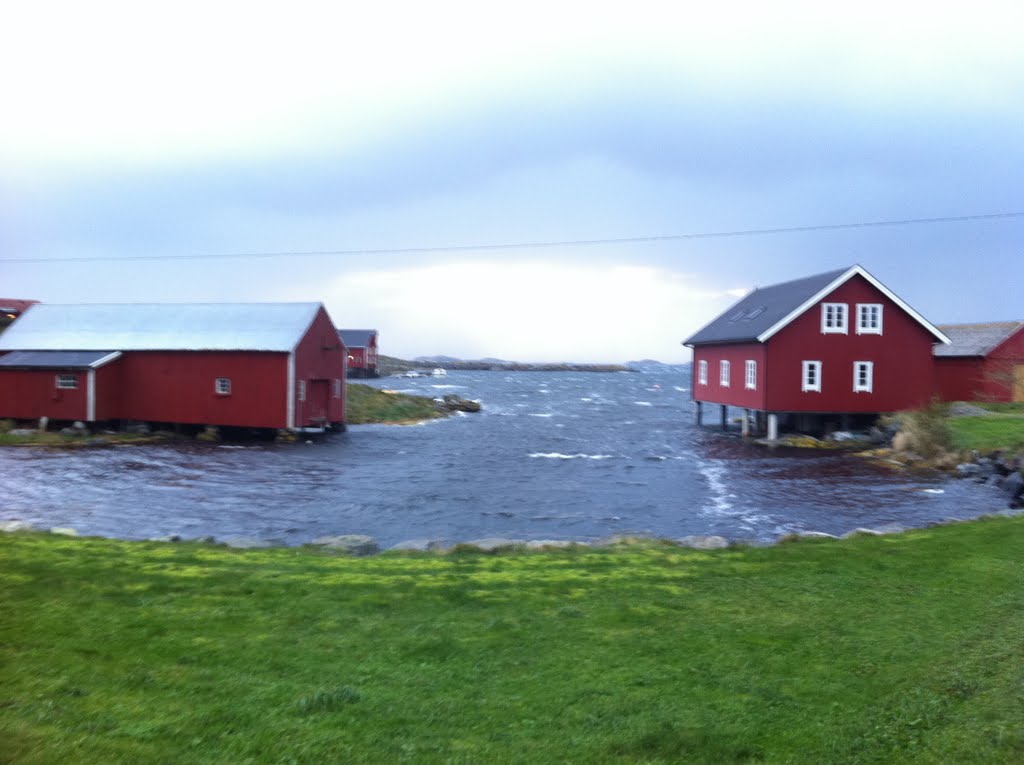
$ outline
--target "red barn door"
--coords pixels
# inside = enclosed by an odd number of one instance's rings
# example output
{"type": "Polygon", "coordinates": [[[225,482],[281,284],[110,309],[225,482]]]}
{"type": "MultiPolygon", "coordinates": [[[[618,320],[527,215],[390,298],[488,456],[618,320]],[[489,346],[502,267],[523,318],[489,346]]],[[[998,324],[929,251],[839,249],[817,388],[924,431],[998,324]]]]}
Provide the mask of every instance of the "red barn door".
{"type": "Polygon", "coordinates": [[[307,408],[308,424],[320,426],[328,424],[328,410],[330,391],[329,381],[322,379],[314,379],[310,381],[307,408]]]}

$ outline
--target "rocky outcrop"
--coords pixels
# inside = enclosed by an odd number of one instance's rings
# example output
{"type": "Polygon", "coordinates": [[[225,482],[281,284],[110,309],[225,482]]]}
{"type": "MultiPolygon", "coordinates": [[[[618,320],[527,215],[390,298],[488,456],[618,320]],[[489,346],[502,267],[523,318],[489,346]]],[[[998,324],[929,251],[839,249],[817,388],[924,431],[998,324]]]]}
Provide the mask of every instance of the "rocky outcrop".
{"type": "Polygon", "coordinates": [[[729,547],[729,540],[724,537],[715,535],[689,535],[676,540],[680,546],[703,550],[716,549],[723,549],[729,547]]]}
{"type": "Polygon", "coordinates": [[[448,412],[458,411],[467,412],[479,412],[481,409],[481,402],[470,400],[451,394],[444,396],[439,403],[439,408],[448,412]]]}
{"type": "Polygon", "coordinates": [[[232,536],[222,540],[223,544],[229,547],[239,549],[246,549],[267,548],[273,546],[271,542],[260,538],[245,536],[232,536]]]}
{"type": "Polygon", "coordinates": [[[380,551],[379,545],[372,537],[365,535],[350,534],[348,535],[322,536],[312,540],[311,545],[339,551],[354,556],[366,556],[375,554],[380,551]]]}

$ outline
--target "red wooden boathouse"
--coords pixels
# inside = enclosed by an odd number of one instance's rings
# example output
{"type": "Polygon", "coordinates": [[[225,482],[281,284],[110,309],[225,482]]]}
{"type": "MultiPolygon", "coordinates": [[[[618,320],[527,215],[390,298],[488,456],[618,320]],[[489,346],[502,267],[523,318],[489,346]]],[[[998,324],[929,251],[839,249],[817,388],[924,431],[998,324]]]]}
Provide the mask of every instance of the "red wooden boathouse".
{"type": "Polygon", "coordinates": [[[355,378],[372,378],[379,377],[378,354],[378,331],[374,329],[340,329],[338,332],[348,351],[348,376],[355,378]]]}
{"type": "Polygon", "coordinates": [[[259,304],[35,305],[0,337],[0,418],[97,421],[124,420],[158,423],[308,430],[344,427],[346,355],[331,318],[320,303],[259,304]]]}
{"type": "Polygon", "coordinates": [[[950,345],[935,347],[935,389],[938,396],[944,401],[966,401],[979,400],[1001,402],[1024,402],[1024,321],[973,324],[943,325],[939,327],[951,340],[950,345]]]}
{"type": "Polygon", "coordinates": [[[854,417],[919,407],[927,403],[932,395],[933,344],[950,342],[946,336],[860,266],[846,268],[754,290],[683,343],[694,350],[692,391],[700,419],[704,403],[721,405],[724,427],[728,405],[745,409],[744,432],[748,432],[751,412],[772,439],[776,438],[780,415],[793,420],[801,430],[843,427],[854,417]]]}

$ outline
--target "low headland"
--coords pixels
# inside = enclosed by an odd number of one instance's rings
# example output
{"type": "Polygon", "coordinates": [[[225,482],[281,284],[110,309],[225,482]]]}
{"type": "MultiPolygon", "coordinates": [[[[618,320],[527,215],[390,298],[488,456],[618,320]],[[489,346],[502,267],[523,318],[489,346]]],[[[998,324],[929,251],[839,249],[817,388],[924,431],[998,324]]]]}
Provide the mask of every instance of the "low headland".
{"type": "Polygon", "coordinates": [[[533,552],[457,549],[446,555],[410,552],[351,558],[323,548],[237,550],[194,543],[175,545],[22,533],[0,537],[0,761],[21,763],[178,762],[517,763],[521,762],[1018,763],[1024,755],[1024,671],[1019,660],[1024,609],[1019,562],[1024,554],[1024,518],[993,518],[884,536],[859,535],[845,540],[805,539],[765,548],[685,549],[651,540],[533,552]]]}

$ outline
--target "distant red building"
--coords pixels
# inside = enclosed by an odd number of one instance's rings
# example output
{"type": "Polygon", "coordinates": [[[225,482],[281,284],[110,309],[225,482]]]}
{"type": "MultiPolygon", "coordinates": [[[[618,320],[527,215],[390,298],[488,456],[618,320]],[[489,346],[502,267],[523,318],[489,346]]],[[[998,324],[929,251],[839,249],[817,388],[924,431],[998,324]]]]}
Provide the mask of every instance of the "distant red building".
{"type": "Polygon", "coordinates": [[[25,312],[30,306],[38,303],[38,301],[33,300],[6,298],[0,298],[0,328],[4,327],[25,312]]]}
{"type": "Polygon", "coordinates": [[[41,304],[28,311],[0,337],[0,418],[98,421],[124,420],[160,423],[283,429],[322,429],[343,427],[345,419],[345,354],[331,318],[320,303],[283,304],[139,305],[63,305],[41,304]]]}
{"type": "Polygon", "coordinates": [[[1024,402],[1024,322],[1014,321],[974,324],[942,325],[938,328],[950,337],[951,344],[935,348],[935,392],[944,401],[967,401],[1024,402]]]}
{"type": "Polygon", "coordinates": [[[374,329],[342,329],[338,332],[348,351],[348,377],[363,378],[379,377],[378,352],[378,331],[374,329]]]}
{"type": "Polygon", "coordinates": [[[813,420],[821,427],[844,426],[851,417],[920,407],[928,402],[932,394],[933,344],[949,342],[945,335],[860,266],[756,289],[683,343],[694,350],[692,391],[700,413],[704,403],[722,405],[723,424],[727,406],[740,407],[764,420],[770,437],[775,437],[780,416],[793,416],[801,429],[811,429],[813,420]]]}

